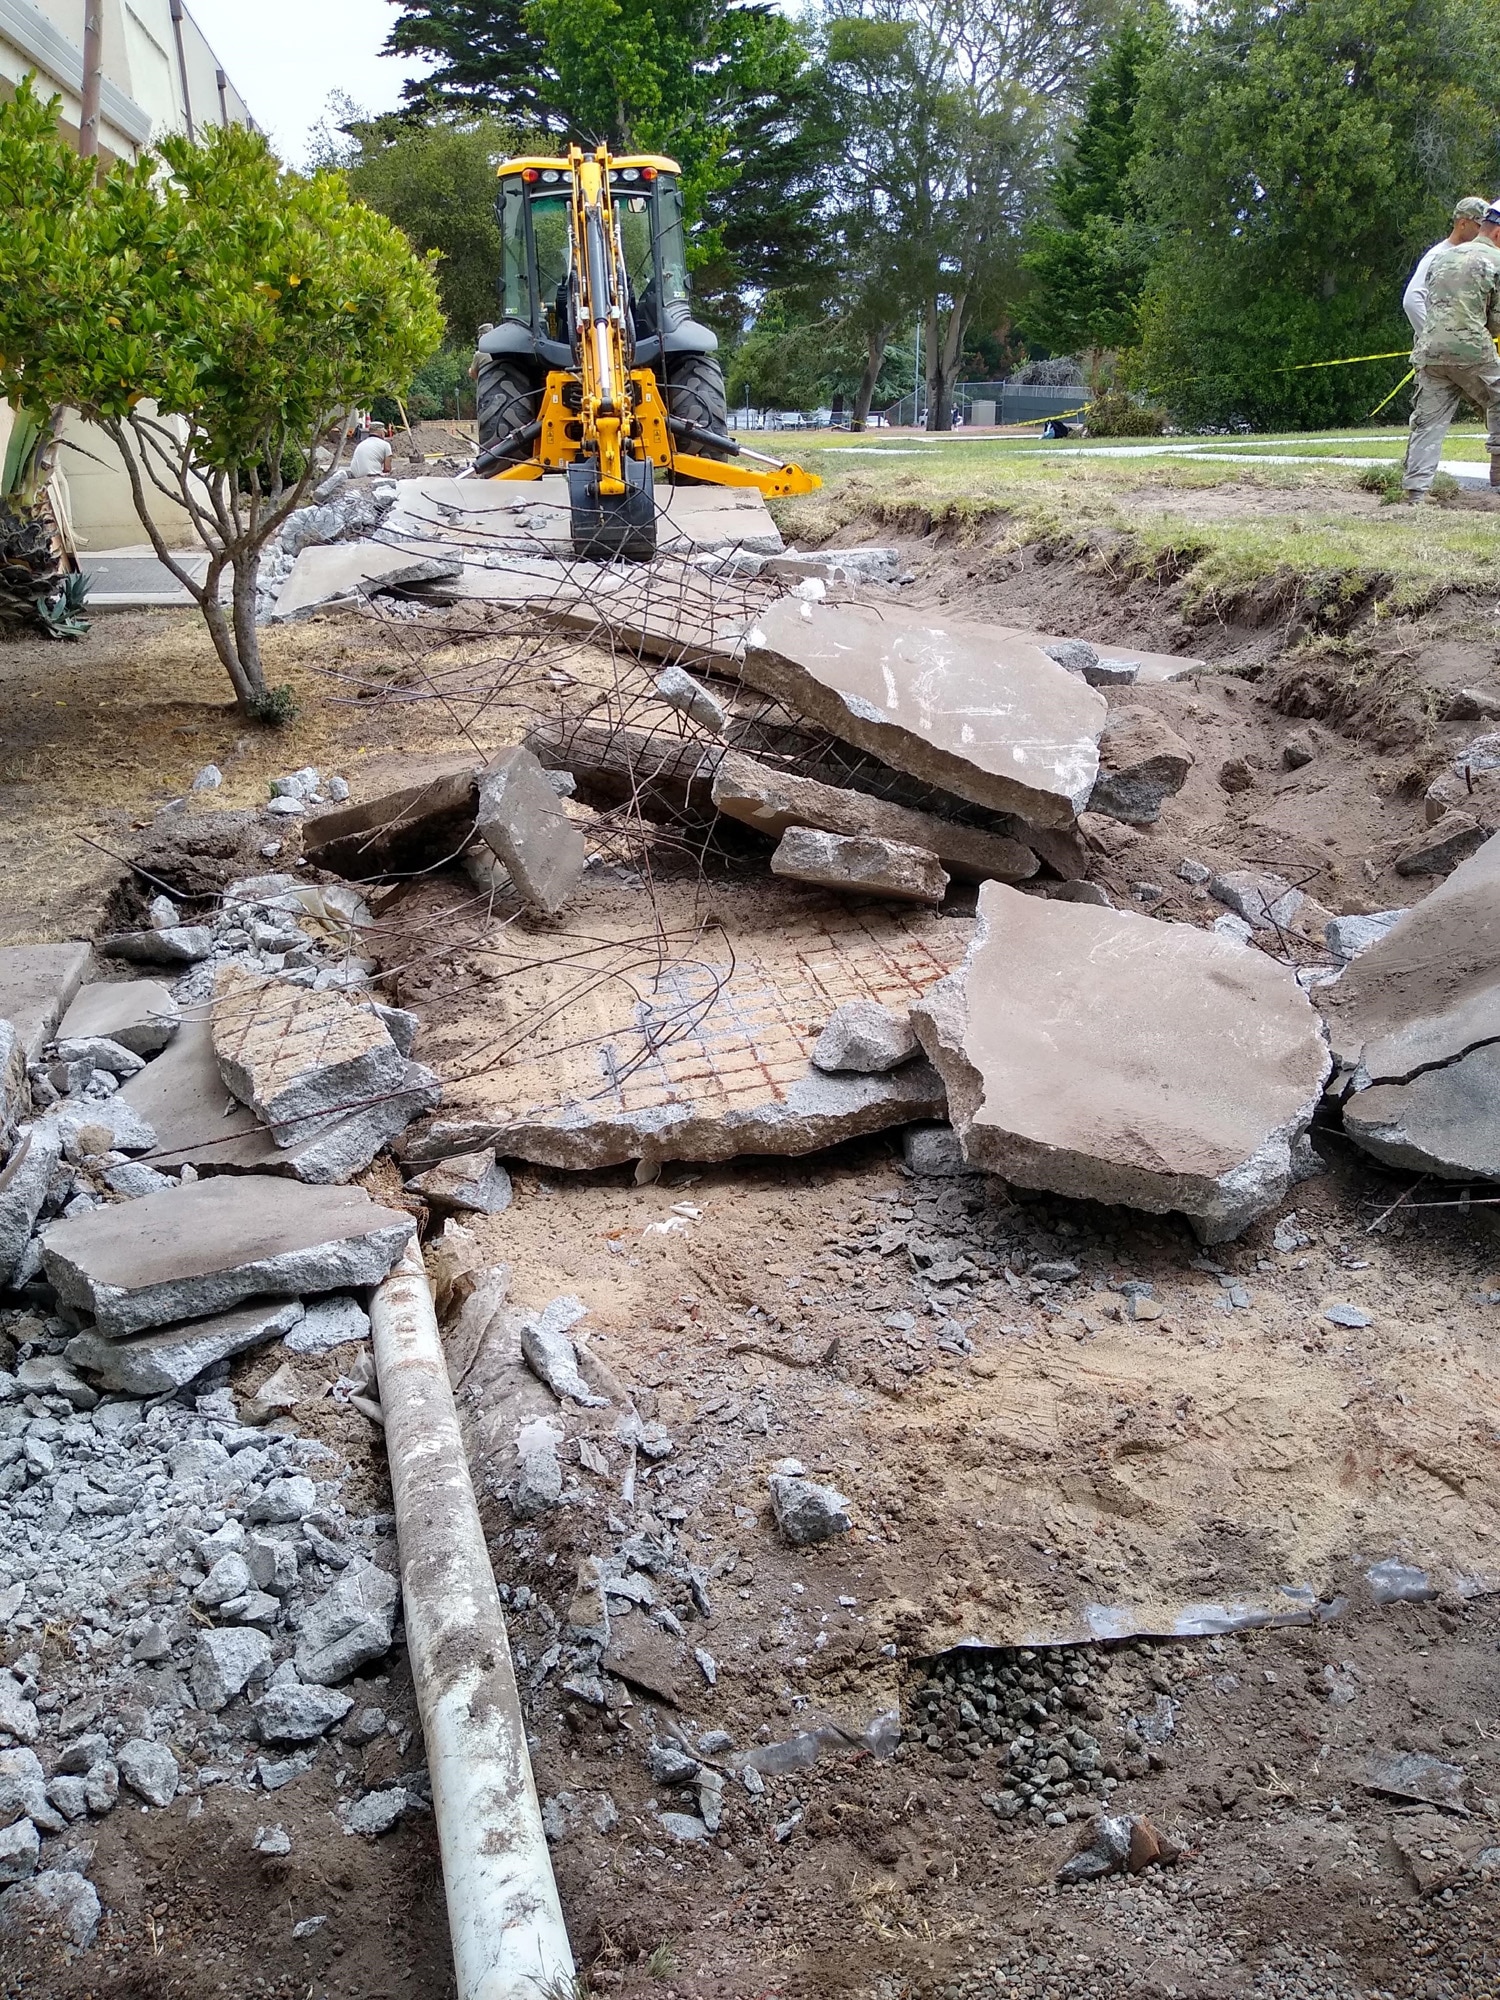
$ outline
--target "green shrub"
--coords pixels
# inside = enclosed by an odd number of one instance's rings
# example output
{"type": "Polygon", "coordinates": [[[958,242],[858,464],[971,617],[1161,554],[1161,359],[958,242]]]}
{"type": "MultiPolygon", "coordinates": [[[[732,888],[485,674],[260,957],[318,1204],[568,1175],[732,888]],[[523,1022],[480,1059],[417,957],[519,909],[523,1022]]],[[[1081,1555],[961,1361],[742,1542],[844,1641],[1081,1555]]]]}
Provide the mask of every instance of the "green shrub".
{"type": "Polygon", "coordinates": [[[1162,435],[1168,427],[1169,415],[1163,407],[1139,403],[1125,392],[1116,390],[1098,395],[1086,404],[1083,415],[1087,434],[1096,437],[1145,437],[1162,435]]]}

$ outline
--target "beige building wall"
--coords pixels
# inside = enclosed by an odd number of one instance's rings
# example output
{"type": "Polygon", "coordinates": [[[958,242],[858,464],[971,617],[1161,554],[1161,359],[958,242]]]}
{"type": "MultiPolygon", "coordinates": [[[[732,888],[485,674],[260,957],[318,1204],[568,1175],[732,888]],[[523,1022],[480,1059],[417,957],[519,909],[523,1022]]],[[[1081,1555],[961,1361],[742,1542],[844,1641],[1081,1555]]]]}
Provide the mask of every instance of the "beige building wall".
{"type": "MultiPolygon", "coordinates": [[[[254,124],[248,109],[222,68],[184,0],[104,0],[100,145],[105,161],[134,157],[167,132],[194,132],[225,122],[254,124]]],[[[76,144],[81,108],[85,0],[0,0],[0,94],[11,94],[23,76],[34,73],[39,90],[62,97],[61,129],[76,144]]],[[[140,545],[146,539],[119,455],[106,435],[74,418],[66,428],[58,463],[67,481],[74,531],[81,551],[140,545]]],[[[193,539],[186,514],[160,496],[152,496],[152,515],[174,546],[190,547],[193,539]]],[[[10,411],[0,404],[0,454],[10,431],[10,411]]]]}

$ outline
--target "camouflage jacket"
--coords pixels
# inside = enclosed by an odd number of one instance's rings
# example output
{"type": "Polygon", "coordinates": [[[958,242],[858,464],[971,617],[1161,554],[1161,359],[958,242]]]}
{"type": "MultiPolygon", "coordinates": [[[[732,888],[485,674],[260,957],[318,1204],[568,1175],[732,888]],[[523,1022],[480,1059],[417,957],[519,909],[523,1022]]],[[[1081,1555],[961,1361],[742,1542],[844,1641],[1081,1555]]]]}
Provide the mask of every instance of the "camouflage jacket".
{"type": "Polygon", "coordinates": [[[1413,365],[1484,362],[1495,359],[1494,335],[1500,334],[1500,249],[1481,238],[1469,244],[1441,249],[1429,268],[1427,286],[1427,316],[1413,346],[1413,365]]]}

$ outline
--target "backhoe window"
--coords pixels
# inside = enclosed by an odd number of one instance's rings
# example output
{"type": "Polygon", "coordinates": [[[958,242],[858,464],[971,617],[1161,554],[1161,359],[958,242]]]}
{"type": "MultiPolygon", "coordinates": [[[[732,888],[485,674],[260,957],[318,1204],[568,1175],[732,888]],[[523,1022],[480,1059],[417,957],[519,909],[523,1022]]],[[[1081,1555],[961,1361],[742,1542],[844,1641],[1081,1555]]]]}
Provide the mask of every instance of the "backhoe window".
{"type": "Polygon", "coordinates": [[[502,316],[531,323],[531,309],[526,247],[523,185],[517,177],[503,183],[500,207],[502,250],[500,293],[502,316]]]}
{"type": "Polygon", "coordinates": [[[687,300],[686,255],[681,196],[677,183],[664,177],[657,182],[657,196],[663,285],[666,303],[687,300]]]}
{"type": "Polygon", "coordinates": [[[615,211],[619,227],[637,332],[644,335],[658,330],[658,321],[652,236],[651,201],[647,195],[624,193],[617,188],[615,192],[615,211]]]}
{"type": "Polygon", "coordinates": [[[566,284],[569,268],[570,228],[570,202],[566,194],[549,194],[532,197],[532,222],[536,248],[539,306],[544,324],[553,339],[567,339],[566,312],[566,284]]]}

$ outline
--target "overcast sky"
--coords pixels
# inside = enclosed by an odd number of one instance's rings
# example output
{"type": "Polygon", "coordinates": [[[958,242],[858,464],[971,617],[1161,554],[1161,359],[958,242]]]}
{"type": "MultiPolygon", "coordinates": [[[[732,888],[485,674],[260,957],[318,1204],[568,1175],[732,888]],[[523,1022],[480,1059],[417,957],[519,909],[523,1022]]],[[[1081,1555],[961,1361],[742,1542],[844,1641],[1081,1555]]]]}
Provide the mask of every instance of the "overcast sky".
{"type": "Polygon", "coordinates": [[[330,92],[345,91],[363,109],[376,112],[396,107],[404,78],[419,72],[421,65],[378,55],[398,12],[389,0],[188,0],[188,8],[253,115],[291,165],[302,164],[307,133],[322,115],[330,92]]]}

